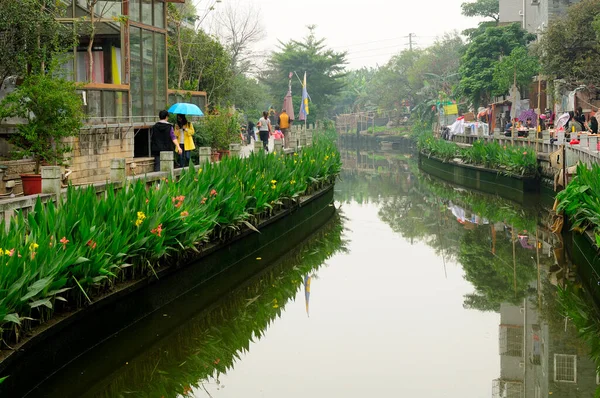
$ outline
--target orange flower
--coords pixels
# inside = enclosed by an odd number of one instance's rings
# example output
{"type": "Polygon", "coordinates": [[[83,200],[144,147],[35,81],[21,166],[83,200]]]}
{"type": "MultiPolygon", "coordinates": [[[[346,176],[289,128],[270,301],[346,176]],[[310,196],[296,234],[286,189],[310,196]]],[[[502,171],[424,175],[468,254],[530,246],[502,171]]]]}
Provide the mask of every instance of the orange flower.
{"type": "Polygon", "coordinates": [[[527,154],[526,150],[524,153],[523,151],[523,155],[527,155],[527,154]]]}
{"type": "Polygon", "coordinates": [[[70,241],[64,237],[59,241],[62,245],[63,243],[63,248],[66,248],[66,246],[70,241]]]}
{"type": "Polygon", "coordinates": [[[159,237],[161,237],[161,234],[163,230],[162,225],[163,224],[159,224],[157,227],[157,228],[151,230],[151,233],[157,235],[159,237]]]}
{"type": "Polygon", "coordinates": [[[215,365],[218,365],[220,363],[220,359],[218,357],[214,362],[215,365]]]}
{"type": "Polygon", "coordinates": [[[7,253],[9,257],[12,257],[14,255],[15,251],[14,247],[13,249],[12,249],[7,253]]]}
{"type": "Polygon", "coordinates": [[[210,196],[215,196],[217,195],[217,191],[214,189],[212,189],[210,193],[210,196]]]}
{"type": "Polygon", "coordinates": [[[87,240],[89,241],[85,244],[88,246],[92,249],[95,249],[97,245],[97,243],[92,240],[87,240]]]}
{"type": "Polygon", "coordinates": [[[189,216],[189,213],[186,211],[184,211],[180,213],[181,217],[185,218],[185,217],[189,216]]]}
{"type": "Polygon", "coordinates": [[[207,198],[203,198],[201,202],[201,204],[205,204],[207,200],[207,198]]]}

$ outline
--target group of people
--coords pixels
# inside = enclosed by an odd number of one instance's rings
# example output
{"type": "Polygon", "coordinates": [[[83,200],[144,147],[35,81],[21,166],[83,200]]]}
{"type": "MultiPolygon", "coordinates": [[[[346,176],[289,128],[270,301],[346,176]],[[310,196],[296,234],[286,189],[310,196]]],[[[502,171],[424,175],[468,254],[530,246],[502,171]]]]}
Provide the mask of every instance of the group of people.
{"type": "Polygon", "coordinates": [[[195,146],[193,137],[195,133],[193,124],[187,120],[186,116],[182,114],[177,114],[177,122],[174,127],[168,120],[169,114],[166,110],[159,111],[159,121],[153,126],[151,134],[151,154],[154,158],[154,171],[160,171],[160,152],[165,151],[173,151],[174,148],[179,157],[178,162],[180,167],[188,167],[191,156],[191,151],[195,149],[195,146]]]}
{"type": "Polygon", "coordinates": [[[578,107],[575,112],[571,111],[568,112],[569,118],[565,126],[565,132],[577,132],[586,131],[594,134],[598,134],[598,122],[595,116],[590,116],[586,121],[586,117],[581,107],[578,107]]]}
{"type": "MultiPolygon", "coordinates": [[[[195,133],[193,124],[189,122],[184,114],[177,114],[177,121],[174,127],[168,120],[169,114],[166,110],[159,111],[159,120],[153,127],[151,133],[151,154],[154,158],[154,171],[160,171],[160,152],[165,151],[173,151],[174,148],[178,155],[178,163],[180,167],[185,167],[189,166],[192,151],[196,148],[193,137],[195,133]]],[[[268,112],[266,110],[256,125],[258,129],[260,139],[263,143],[263,147],[268,153],[268,142],[271,135],[276,139],[283,139],[285,148],[289,147],[291,120],[284,108],[277,118],[277,123],[274,127],[268,112]]],[[[254,124],[249,120],[247,128],[248,142],[251,142],[252,137],[256,140],[254,132],[254,124]]]]}
{"type": "MultiPolygon", "coordinates": [[[[277,123],[274,127],[272,122],[273,116],[269,117],[269,112],[264,111],[261,117],[256,124],[256,128],[258,129],[259,139],[262,141],[264,150],[268,152],[268,142],[270,137],[274,137],[276,139],[283,139],[284,148],[289,148],[291,122],[293,122],[285,110],[284,108],[277,118],[277,123]]],[[[250,121],[248,122],[247,131],[248,143],[250,143],[252,138],[257,139],[254,130],[254,123],[250,121]]]]}

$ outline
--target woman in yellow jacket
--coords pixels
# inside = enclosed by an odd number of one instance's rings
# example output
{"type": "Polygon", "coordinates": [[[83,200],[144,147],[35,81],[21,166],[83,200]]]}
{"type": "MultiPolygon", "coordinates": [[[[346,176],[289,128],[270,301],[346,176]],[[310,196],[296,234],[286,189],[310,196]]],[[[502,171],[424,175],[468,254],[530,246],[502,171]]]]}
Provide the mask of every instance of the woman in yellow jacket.
{"type": "Polygon", "coordinates": [[[186,116],[182,114],[177,114],[177,123],[175,127],[175,134],[180,144],[182,151],[179,157],[179,167],[187,167],[189,164],[191,155],[191,151],[195,149],[195,146],[193,137],[195,133],[192,123],[187,121],[186,116]]]}

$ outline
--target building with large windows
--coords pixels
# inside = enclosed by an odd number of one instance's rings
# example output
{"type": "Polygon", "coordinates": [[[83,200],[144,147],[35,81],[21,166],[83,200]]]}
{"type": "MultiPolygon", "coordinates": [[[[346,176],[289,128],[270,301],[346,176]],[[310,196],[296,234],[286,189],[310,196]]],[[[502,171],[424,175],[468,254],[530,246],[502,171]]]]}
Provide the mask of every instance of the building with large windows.
{"type": "MultiPolygon", "coordinates": [[[[61,6],[60,21],[73,26],[78,36],[78,43],[61,68],[61,73],[69,79],[82,83],[81,95],[87,116],[86,125],[72,143],[73,151],[68,168],[72,171],[69,180],[75,183],[87,183],[105,180],[109,174],[111,158],[127,158],[129,164],[137,166],[137,173],[145,171],[144,165],[149,163],[149,129],[157,120],[158,111],[167,108],[170,103],[185,100],[205,108],[206,94],[202,92],[170,91],[168,87],[167,46],[167,3],[182,3],[186,0],[58,0],[61,6]],[[91,50],[89,44],[93,35],[91,50]]],[[[15,173],[27,171],[27,161],[17,161],[15,173]]],[[[7,157],[11,147],[4,142],[0,147],[0,155],[7,157]]],[[[11,133],[10,127],[0,130],[0,137],[11,133]]],[[[5,181],[11,174],[10,165],[5,181]]]]}

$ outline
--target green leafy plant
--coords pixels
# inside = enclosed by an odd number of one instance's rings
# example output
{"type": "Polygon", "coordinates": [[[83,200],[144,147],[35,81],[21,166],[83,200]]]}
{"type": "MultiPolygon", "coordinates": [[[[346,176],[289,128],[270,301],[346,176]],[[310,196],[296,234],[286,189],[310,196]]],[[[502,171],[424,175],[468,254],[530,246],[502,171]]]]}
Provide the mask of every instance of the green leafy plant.
{"type": "Polygon", "coordinates": [[[341,170],[340,156],[332,140],[316,136],[314,145],[293,156],[259,153],[245,159],[226,158],[218,164],[205,163],[197,172],[194,168],[184,170],[179,180],[166,179],[151,189],[141,180],[131,184],[127,189],[116,190],[109,185],[104,198],[98,200],[95,188],[77,189],[70,187],[63,203],[43,205],[39,199],[33,211],[27,215],[20,213],[12,220],[9,230],[0,229],[0,327],[4,330],[0,340],[17,339],[20,332],[51,317],[57,307],[67,300],[72,307],[80,305],[112,287],[116,282],[134,279],[145,274],[152,275],[160,266],[176,260],[181,253],[196,251],[209,241],[216,242],[230,238],[239,230],[270,216],[273,212],[287,206],[296,199],[332,183],[341,170]]]}
{"type": "Polygon", "coordinates": [[[475,141],[471,147],[460,147],[455,143],[435,138],[429,133],[420,136],[418,142],[419,150],[424,154],[438,158],[446,162],[456,157],[460,158],[464,162],[470,164],[483,166],[489,168],[498,169],[509,175],[533,176],[537,175],[538,171],[537,157],[533,148],[527,147],[503,146],[495,142],[491,142],[475,141]]]}
{"type": "Polygon", "coordinates": [[[229,150],[229,145],[240,141],[240,127],[241,125],[238,113],[234,111],[230,112],[217,109],[215,114],[205,116],[194,126],[203,132],[204,136],[211,147],[217,150],[229,150]]]}
{"type": "Polygon", "coordinates": [[[19,148],[14,153],[14,157],[32,157],[35,162],[35,173],[39,174],[41,162],[62,164],[65,159],[64,155],[72,149],[65,142],[66,138],[77,135],[82,125],[83,114],[81,97],[76,92],[77,84],[47,73],[30,75],[24,80],[23,84],[7,96],[0,104],[0,119],[15,117],[26,119],[26,123],[19,124],[15,135],[11,137],[11,142],[19,148]]]}

